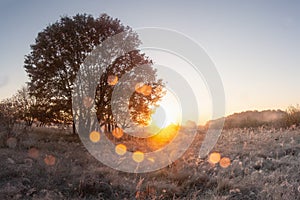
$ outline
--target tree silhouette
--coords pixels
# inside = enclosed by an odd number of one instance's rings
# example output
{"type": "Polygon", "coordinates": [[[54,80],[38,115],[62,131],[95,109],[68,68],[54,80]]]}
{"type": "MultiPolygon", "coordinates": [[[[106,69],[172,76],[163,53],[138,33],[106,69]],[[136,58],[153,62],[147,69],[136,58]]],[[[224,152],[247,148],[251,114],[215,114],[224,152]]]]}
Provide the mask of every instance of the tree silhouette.
{"type": "Polygon", "coordinates": [[[80,132],[88,132],[94,130],[96,123],[100,123],[100,126],[104,126],[106,132],[112,132],[113,128],[118,127],[125,128],[132,127],[133,124],[146,125],[145,121],[149,121],[150,116],[157,103],[164,95],[163,84],[162,80],[157,80],[157,72],[152,66],[152,61],[149,59],[132,45],[132,37],[136,38],[134,34],[121,33],[112,40],[103,44],[89,55],[78,73],[78,76],[74,84],[73,105],[74,105],[75,121],[79,123],[80,132]],[[135,91],[135,86],[140,83],[144,84],[148,89],[148,93],[135,91]],[[92,116],[97,116],[96,121],[92,116]],[[95,99],[94,104],[93,103],[92,99],[95,99]]]}
{"type": "Polygon", "coordinates": [[[157,71],[152,68],[152,61],[147,58],[144,54],[141,54],[136,50],[128,52],[124,55],[117,58],[112,64],[108,66],[100,79],[100,83],[97,87],[95,101],[97,111],[97,115],[100,125],[106,125],[106,129],[109,133],[113,127],[129,128],[134,124],[142,125],[143,126],[148,124],[152,113],[157,103],[164,95],[163,87],[164,85],[162,80],[157,80],[157,71]],[[114,77],[118,80],[123,78],[124,79],[117,88],[109,83],[110,76],[114,77]],[[135,90],[137,84],[142,83],[141,88],[148,87],[148,94],[135,90]],[[132,91],[128,99],[122,94],[125,93],[117,90],[132,91]],[[112,100],[112,96],[113,92],[119,93],[118,97],[112,100]],[[113,113],[112,105],[113,107],[114,105],[115,113],[113,113]]]}
{"type": "MultiPolygon", "coordinates": [[[[58,21],[50,25],[38,34],[34,45],[31,45],[31,52],[26,56],[24,67],[30,79],[28,83],[30,94],[36,98],[38,109],[44,111],[44,115],[38,115],[37,118],[41,121],[49,121],[70,123],[73,122],[73,131],[75,132],[72,107],[72,92],[74,88],[74,82],[81,65],[89,54],[99,45],[108,38],[123,32],[127,33],[126,38],[130,40],[130,45],[134,50],[141,44],[136,34],[132,31],[130,27],[122,25],[118,19],[114,19],[105,14],[102,15],[98,18],[94,18],[90,15],[83,14],[83,15],[78,14],[73,17],[63,17],[58,21]]],[[[106,124],[113,124],[115,120],[113,119],[109,104],[113,88],[107,82],[108,76],[112,74],[119,77],[127,71],[141,64],[152,64],[146,57],[137,50],[125,54],[119,58],[115,57],[116,61],[112,64],[108,64],[107,69],[102,77],[96,77],[95,81],[100,80],[96,94],[91,94],[91,98],[96,98],[96,106],[99,122],[106,124]]],[[[111,53],[118,52],[118,49],[108,49],[111,53]]],[[[154,97],[148,99],[148,104],[150,100],[157,101],[154,97]]]]}

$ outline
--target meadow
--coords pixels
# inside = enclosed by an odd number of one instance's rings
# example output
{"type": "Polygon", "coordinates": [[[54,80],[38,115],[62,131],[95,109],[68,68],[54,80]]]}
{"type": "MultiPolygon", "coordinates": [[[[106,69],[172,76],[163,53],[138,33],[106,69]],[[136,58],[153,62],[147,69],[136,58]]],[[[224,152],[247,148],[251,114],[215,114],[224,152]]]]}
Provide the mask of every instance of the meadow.
{"type": "Polygon", "coordinates": [[[7,199],[216,199],[284,199],[288,200],[299,199],[300,193],[300,128],[293,126],[285,129],[268,127],[246,128],[236,128],[224,130],[212,152],[218,153],[223,157],[229,158],[230,162],[228,166],[222,167],[222,163],[215,163],[209,162],[208,158],[202,159],[198,157],[199,148],[205,136],[205,132],[199,130],[195,139],[191,146],[182,157],[167,167],[154,172],[141,174],[127,173],[114,170],[102,164],[92,156],[88,152],[79,139],[78,135],[73,135],[67,130],[52,128],[34,128],[16,131],[15,140],[2,140],[7,137],[2,131],[0,149],[0,199],[7,199]]]}

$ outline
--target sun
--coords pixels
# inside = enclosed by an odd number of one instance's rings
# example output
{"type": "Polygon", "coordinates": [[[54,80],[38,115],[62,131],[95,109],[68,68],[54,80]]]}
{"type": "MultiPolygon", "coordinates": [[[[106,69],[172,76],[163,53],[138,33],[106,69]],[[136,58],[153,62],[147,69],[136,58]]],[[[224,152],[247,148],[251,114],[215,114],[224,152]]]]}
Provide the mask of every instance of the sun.
{"type": "Polygon", "coordinates": [[[140,137],[145,138],[154,137],[152,136],[160,135],[160,137],[154,138],[157,140],[161,138],[166,139],[166,136],[171,139],[174,135],[173,133],[176,128],[176,133],[182,122],[182,111],[180,102],[177,96],[169,89],[165,87],[165,93],[163,97],[159,101],[157,106],[150,108],[152,111],[151,116],[147,118],[147,124],[138,124],[138,132],[134,127],[130,131],[131,133],[136,134],[140,137]]]}
{"type": "Polygon", "coordinates": [[[160,129],[165,128],[170,125],[173,124],[180,125],[181,123],[182,117],[182,113],[180,103],[177,96],[170,90],[168,88],[165,95],[159,103],[159,107],[155,108],[154,112],[151,117],[151,122],[150,126],[154,126],[160,128],[160,129]]]}

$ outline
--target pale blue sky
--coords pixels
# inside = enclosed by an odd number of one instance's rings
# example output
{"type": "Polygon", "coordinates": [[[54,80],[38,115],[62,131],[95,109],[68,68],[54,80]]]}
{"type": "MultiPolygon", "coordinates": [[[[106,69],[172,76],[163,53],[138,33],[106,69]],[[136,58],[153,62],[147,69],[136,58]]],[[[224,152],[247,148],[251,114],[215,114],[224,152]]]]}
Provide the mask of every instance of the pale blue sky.
{"type": "Polygon", "coordinates": [[[215,63],[223,81],[227,102],[227,114],[244,110],[283,109],[290,105],[294,105],[300,102],[300,1],[294,1],[173,1],[144,1],[140,0],[132,1],[95,1],[91,0],[87,1],[72,0],[68,1],[56,0],[50,1],[30,0],[24,1],[6,0],[0,2],[0,64],[1,68],[0,81],[0,99],[8,97],[15,93],[27,80],[26,74],[23,68],[24,56],[30,52],[30,44],[33,44],[38,32],[42,30],[49,24],[54,22],[64,15],[72,16],[78,13],[85,13],[97,16],[102,13],[106,13],[115,18],[119,18],[121,22],[134,28],[147,27],[162,27],[176,30],[183,33],[192,38],[200,44],[215,63]]]}

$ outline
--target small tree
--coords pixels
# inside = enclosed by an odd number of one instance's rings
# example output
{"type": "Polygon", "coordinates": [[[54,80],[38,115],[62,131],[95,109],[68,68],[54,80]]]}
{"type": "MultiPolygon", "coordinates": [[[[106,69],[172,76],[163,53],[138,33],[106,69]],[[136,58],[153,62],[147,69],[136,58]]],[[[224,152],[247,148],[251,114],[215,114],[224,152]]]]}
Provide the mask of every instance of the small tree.
{"type": "Polygon", "coordinates": [[[12,134],[12,131],[17,120],[17,109],[14,103],[11,99],[4,99],[0,104],[0,128],[1,126],[3,130],[7,132],[8,136],[12,134]]]}
{"type": "Polygon", "coordinates": [[[299,105],[295,106],[289,106],[286,112],[287,112],[287,114],[285,118],[285,120],[286,126],[299,125],[300,123],[300,109],[299,105]]]}
{"type": "Polygon", "coordinates": [[[20,120],[25,122],[26,126],[31,127],[34,121],[34,120],[37,116],[36,98],[35,97],[30,95],[27,87],[23,87],[19,90],[18,90],[16,94],[12,97],[12,101],[13,101],[16,108],[16,117],[20,120]]]}

